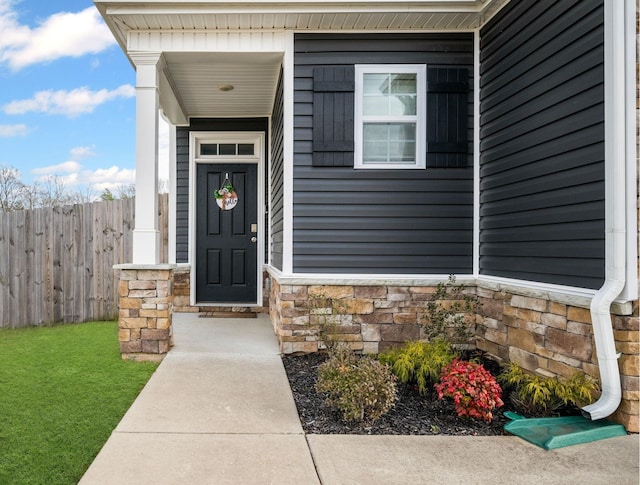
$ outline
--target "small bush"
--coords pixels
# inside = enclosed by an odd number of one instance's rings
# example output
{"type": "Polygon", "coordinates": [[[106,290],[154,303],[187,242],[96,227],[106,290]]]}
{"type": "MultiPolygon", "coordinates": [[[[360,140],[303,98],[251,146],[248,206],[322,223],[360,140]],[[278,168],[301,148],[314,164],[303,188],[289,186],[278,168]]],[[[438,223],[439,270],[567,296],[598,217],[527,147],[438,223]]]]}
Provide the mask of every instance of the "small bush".
{"type": "Polygon", "coordinates": [[[515,407],[521,412],[530,416],[546,416],[557,414],[564,407],[580,407],[592,402],[598,389],[598,384],[594,379],[582,372],[578,372],[568,379],[561,381],[552,377],[542,377],[525,372],[520,366],[514,363],[510,363],[506,366],[498,377],[499,381],[513,389],[510,398],[515,407]]]}
{"type": "Polygon", "coordinates": [[[312,328],[316,330],[318,337],[326,349],[330,356],[343,351],[347,344],[341,340],[342,335],[339,330],[340,325],[346,320],[348,322],[351,317],[345,314],[345,304],[337,299],[331,298],[324,294],[318,294],[309,298],[307,302],[307,306],[309,313],[309,322],[312,328]]]}
{"type": "Polygon", "coordinates": [[[488,422],[492,420],[492,410],[503,405],[501,398],[502,389],[494,378],[481,364],[457,359],[443,368],[440,375],[440,383],[435,385],[440,400],[445,396],[453,398],[458,416],[467,416],[484,420],[488,422]]]}
{"type": "Polygon", "coordinates": [[[456,343],[465,344],[475,337],[475,326],[467,322],[469,315],[474,316],[476,312],[477,300],[475,296],[466,294],[464,285],[456,285],[456,278],[452,274],[446,283],[439,283],[435,292],[431,295],[423,315],[424,322],[423,331],[424,336],[427,340],[442,339],[450,340],[456,343]]]}
{"type": "Polygon", "coordinates": [[[402,383],[416,383],[421,394],[427,394],[431,384],[437,381],[443,367],[453,361],[456,355],[448,341],[437,339],[429,342],[416,341],[408,342],[399,349],[380,354],[378,358],[382,362],[391,366],[393,372],[402,383]]]}
{"type": "Polygon", "coordinates": [[[397,398],[396,391],[396,379],[387,366],[374,359],[367,357],[358,357],[347,351],[341,351],[335,353],[318,368],[318,380],[316,386],[317,391],[326,395],[326,401],[328,405],[339,410],[345,421],[362,421],[373,422],[386,413],[393,407],[397,398]]]}

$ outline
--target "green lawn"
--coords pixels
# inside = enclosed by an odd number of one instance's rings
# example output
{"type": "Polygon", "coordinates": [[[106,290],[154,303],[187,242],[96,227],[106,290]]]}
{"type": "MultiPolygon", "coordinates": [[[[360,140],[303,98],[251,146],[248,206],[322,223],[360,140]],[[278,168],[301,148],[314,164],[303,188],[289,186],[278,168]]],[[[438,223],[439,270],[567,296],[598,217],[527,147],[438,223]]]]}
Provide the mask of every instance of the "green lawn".
{"type": "Polygon", "coordinates": [[[118,347],[117,324],[112,321],[15,330],[0,329],[0,484],[76,484],[86,470],[126,411],[156,368],[157,364],[126,361],[121,360],[118,347]]]}

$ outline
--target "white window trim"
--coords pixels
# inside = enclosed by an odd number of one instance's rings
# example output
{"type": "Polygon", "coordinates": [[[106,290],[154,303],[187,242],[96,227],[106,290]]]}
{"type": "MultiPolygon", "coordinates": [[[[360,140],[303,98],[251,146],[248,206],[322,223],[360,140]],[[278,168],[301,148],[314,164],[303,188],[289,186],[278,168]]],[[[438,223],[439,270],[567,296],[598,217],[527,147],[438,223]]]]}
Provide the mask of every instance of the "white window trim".
{"type": "Polygon", "coordinates": [[[229,139],[220,138],[219,132],[214,132],[210,135],[203,135],[196,138],[194,143],[194,154],[193,158],[196,163],[259,163],[261,159],[261,152],[260,154],[262,140],[256,136],[254,132],[229,132],[229,139]],[[233,145],[246,144],[254,144],[254,155],[238,155],[234,154],[226,155],[201,155],[201,144],[229,144],[233,145]]]}
{"type": "Polygon", "coordinates": [[[426,163],[426,64],[381,64],[379,65],[355,65],[355,95],[354,132],[354,168],[359,169],[425,169],[426,163]],[[366,73],[379,73],[383,74],[394,73],[415,73],[417,77],[417,92],[415,121],[416,125],[416,161],[411,163],[363,163],[363,126],[366,121],[408,122],[407,116],[364,117],[363,112],[363,80],[366,73]]]}

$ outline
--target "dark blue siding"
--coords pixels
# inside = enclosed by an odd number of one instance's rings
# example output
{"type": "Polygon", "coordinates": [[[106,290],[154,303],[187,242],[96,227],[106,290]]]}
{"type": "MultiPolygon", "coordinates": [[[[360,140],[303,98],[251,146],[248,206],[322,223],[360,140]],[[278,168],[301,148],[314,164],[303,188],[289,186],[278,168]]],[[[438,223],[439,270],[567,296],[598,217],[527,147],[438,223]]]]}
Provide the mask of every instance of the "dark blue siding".
{"type": "MultiPolygon", "coordinates": [[[[425,64],[430,67],[464,67],[468,69],[469,87],[473,85],[473,38],[471,34],[300,34],[295,37],[294,178],[294,271],[314,273],[423,274],[468,273],[472,271],[473,188],[472,145],[469,141],[467,166],[462,168],[429,168],[425,170],[354,170],[352,162],[349,167],[318,167],[312,165],[313,103],[313,68],[365,64],[425,64]]],[[[472,94],[470,90],[468,98],[468,140],[473,140],[472,94]]]]}
{"type": "Polygon", "coordinates": [[[283,115],[283,91],[282,72],[277,87],[272,117],[271,166],[271,205],[270,209],[271,217],[271,249],[272,265],[282,271],[283,253],[283,222],[284,218],[283,207],[283,190],[284,186],[283,155],[284,144],[283,135],[284,128],[283,115]]]}
{"type": "Polygon", "coordinates": [[[598,288],[604,279],[604,121],[603,0],[545,0],[537,2],[510,2],[481,32],[481,223],[480,270],[482,274],[587,288],[598,288]]]}
{"type": "Polygon", "coordinates": [[[189,128],[185,127],[177,127],[176,132],[176,229],[176,263],[184,263],[188,262],[189,245],[188,237],[189,239],[189,128]]]}

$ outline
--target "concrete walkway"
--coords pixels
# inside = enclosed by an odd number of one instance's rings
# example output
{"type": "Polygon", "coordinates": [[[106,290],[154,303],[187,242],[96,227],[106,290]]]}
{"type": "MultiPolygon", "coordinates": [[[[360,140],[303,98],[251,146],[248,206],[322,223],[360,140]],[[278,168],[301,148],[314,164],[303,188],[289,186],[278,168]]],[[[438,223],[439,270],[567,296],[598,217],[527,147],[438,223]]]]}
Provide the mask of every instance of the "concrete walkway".
{"type": "Polygon", "coordinates": [[[545,451],[515,437],[303,435],[276,341],[268,319],[212,319],[180,314],[174,317],[174,346],[122,420],[82,479],[80,485],[171,484],[477,484],[639,484],[638,436],[634,435],[549,451],[545,451]]]}

